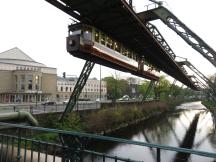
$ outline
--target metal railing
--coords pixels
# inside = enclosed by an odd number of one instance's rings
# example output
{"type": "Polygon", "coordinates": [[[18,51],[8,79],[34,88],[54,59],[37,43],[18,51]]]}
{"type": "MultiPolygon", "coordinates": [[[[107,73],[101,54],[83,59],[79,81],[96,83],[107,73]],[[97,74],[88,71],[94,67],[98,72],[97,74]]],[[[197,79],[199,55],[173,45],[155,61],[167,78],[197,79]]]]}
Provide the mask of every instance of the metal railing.
{"type": "MultiPolygon", "coordinates": [[[[32,114],[40,114],[54,112],[63,112],[65,110],[66,104],[62,104],[46,105],[38,104],[37,106],[33,104],[29,105],[22,105],[16,104],[18,105],[14,105],[0,106],[0,113],[6,113],[20,111],[26,111],[31,113],[32,114]]],[[[99,102],[92,101],[88,101],[86,102],[78,102],[75,106],[75,110],[83,110],[96,109],[100,109],[101,107],[101,103],[99,102]]]]}
{"type": "Polygon", "coordinates": [[[109,155],[103,152],[98,152],[93,149],[88,149],[88,145],[91,145],[91,141],[104,142],[112,142],[143,147],[143,148],[148,147],[155,151],[156,155],[155,161],[161,162],[161,150],[165,150],[170,151],[181,153],[190,154],[212,158],[216,158],[216,154],[207,152],[175,147],[161,145],[142,142],[128,140],[120,138],[109,137],[92,134],[83,133],[53,129],[44,128],[40,127],[34,127],[22,125],[13,124],[5,123],[0,122],[0,128],[5,127],[10,127],[14,131],[8,131],[0,134],[0,161],[3,162],[15,161],[19,162],[22,161],[27,162],[25,161],[55,162],[59,161],[64,162],[71,162],[98,161],[99,157],[103,162],[111,160],[116,162],[117,161],[124,161],[128,162],[137,161],[130,159],[113,155],[109,155]],[[42,134],[45,136],[49,137],[50,141],[42,140],[44,138],[37,138],[42,134]],[[52,133],[53,137],[50,138],[52,133]]]}

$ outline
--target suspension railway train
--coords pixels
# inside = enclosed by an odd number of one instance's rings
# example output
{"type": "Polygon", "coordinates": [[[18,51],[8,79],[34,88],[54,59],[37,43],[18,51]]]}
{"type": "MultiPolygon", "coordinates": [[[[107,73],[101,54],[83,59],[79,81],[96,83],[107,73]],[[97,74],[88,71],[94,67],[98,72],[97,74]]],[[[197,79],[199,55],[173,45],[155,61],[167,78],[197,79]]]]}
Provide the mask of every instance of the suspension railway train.
{"type": "Polygon", "coordinates": [[[69,35],[67,38],[67,51],[71,54],[76,57],[94,62],[109,67],[126,72],[130,72],[131,74],[152,80],[159,80],[159,72],[153,66],[148,63],[141,57],[134,52],[130,50],[120,43],[114,40],[110,37],[104,34],[104,33],[92,26],[80,23],[69,26],[69,35]]]}

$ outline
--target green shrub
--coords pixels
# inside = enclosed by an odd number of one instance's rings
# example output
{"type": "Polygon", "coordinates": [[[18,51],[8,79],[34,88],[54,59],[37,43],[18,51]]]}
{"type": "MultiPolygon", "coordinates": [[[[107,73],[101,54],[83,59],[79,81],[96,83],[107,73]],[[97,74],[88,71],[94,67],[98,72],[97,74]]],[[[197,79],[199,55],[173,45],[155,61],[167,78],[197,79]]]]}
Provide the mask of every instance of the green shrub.
{"type": "Polygon", "coordinates": [[[75,131],[83,132],[84,131],[84,127],[82,123],[81,122],[80,117],[77,113],[73,112],[71,113],[70,113],[68,117],[64,119],[61,123],[58,123],[56,124],[59,129],[67,130],[72,131],[72,130],[75,131]]]}

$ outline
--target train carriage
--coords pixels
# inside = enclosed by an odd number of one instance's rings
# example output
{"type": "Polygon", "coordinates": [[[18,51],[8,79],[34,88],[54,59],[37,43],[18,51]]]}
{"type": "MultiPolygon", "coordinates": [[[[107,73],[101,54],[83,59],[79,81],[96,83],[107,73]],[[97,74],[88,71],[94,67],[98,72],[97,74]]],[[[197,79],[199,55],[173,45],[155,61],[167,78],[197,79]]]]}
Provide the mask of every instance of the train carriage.
{"type": "Polygon", "coordinates": [[[155,70],[155,68],[144,60],[144,58],[140,58],[136,53],[129,49],[119,42],[104,34],[104,33],[92,26],[80,23],[69,26],[69,35],[67,38],[67,51],[74,56],[83,59],[92,61],[105,66],[126,72],[130,72],[131,74],[152,80],[159,80],[159,72],[155,70]]]}

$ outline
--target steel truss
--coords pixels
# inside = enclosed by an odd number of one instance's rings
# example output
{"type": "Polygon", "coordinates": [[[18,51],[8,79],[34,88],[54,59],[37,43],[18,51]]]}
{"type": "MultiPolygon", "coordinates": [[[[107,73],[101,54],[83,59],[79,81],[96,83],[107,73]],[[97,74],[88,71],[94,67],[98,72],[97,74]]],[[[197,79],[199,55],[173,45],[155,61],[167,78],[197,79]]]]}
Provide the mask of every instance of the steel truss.
{"type": "Polygon", "coordinates": [[[176,56],[170,47],[161,34],[157,28],[152,24],[148,22],[147,24],[146,22],[146,25],[147,29],[151,32],[154,37],[160,44],[171,58],[174,60],[175,60],[176,56]]]}
{"type": "MultiPolygon", "coordinates": [[[[148,22],[146,24],[147,29],[151,32],[154,37],[160,44],[164,49],[169,56],[176,62],[175,60],[177,56],[175,54],[171,48],[165,40],[162,35],[159,31],[156,26],[148,22]]],[[[188,76],[188,74],[184,67],[183,66],[179,66],[184,74],[190,78],[190,76],[188,76]]],[[[194,84],[199,90],[200,88],[196,83],[195,81],[194,84]]],[[[196,77],[195,80],[197,79],[196,77]]]]}
{"type": "MultiPolygon", "coordinates": [[[[204,80],[209,87],[210,89],[211,95],[210,93],[211,98],[215,101],[216,100],[214,96],[216,96],[216,91],[214,83],[212,83],[210,79],[209,79],[197,69],[188,61],[186,60],[187,61],[182,61],[177,63],[181,66],[185,65],[189,68],[197,75],[203,80],[204,80]]],[[[203,87],[207,87],[197,78],[196,79],[197,83],[199,82],[203,87]]],[[[194,77],[193,75],[192,77],[194,77]]]]}
{"type": "Polygon", "coordinates": [[[151,80],[145,93],[142,100],[143,102],[146,101],[146,100],[150,93],[157,84],[158,82],[151,80]]]}
{"type": "Polygon", "coordinates": [[[181,61],[177,63],[181,66],[185,65],[189,68],[202,79],[211,87],[213,86],[213,83],[203,74],[197,69],[188,61],[187,60],[185,61],[181,61]]]}
{"type": "Polygon", "coordinates": [[[89,76],[95,64],[95,63],[90,61],[86,61],[86,62],[78,79],[75,86],[73,91],[70,97],[69,101],[66,106],[65,111],[64,111],[62,116],[60,120],[61,121],[65,118],[66,118],[69,113],[73,110],[82,91],[83,87],[84,87],[89,76]]]}
{"type": "Polygon", "coordinates": [[[182,22],[172,13],[167,9],[162,6],[159,7],[151,10],[150,10],[143,12],[142,18],[145,19],[145,15],[151,15],[149,16],[147,21],[148,21],[156,19],[159,19],[164,23],[170,28],[174,31],[185,41],[193,48],[201,54],[216,67],[216,53],[213,48],[212,48],[206,43],[196,34],[191,30],[182,22]]]}

